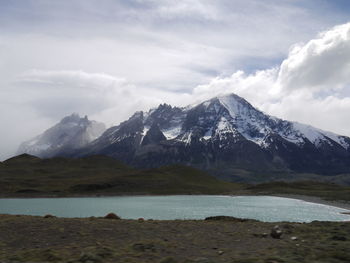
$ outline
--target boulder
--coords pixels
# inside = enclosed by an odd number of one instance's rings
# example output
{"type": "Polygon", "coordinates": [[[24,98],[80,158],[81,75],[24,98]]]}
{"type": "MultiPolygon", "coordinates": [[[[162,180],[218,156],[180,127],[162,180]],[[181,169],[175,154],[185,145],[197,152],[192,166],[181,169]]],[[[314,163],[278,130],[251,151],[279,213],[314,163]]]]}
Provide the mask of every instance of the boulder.
{"type": "Polygon", "coordinates": [[[48,214],[43,217],[45,218],[55,218],[57,217],[50,214],[48,214]]]}
{"type": "Polygon", "coordinates": [[[114,213],[109,213],[103,218],[108,219],[122,219],[114,213]]]}
{"type": "Polygon", "coordinates": [[[272,238],[279,239],[280,239],[283,233],[281,229],[280,229],[278,225],[277,225],[273,227],[270,234],[272,238]]]}

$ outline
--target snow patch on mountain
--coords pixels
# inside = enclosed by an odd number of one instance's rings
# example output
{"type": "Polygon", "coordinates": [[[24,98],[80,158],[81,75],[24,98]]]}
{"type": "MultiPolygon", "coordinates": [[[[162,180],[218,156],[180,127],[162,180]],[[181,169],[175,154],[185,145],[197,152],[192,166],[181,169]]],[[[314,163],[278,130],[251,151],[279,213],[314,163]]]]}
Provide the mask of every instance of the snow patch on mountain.
{"type": "Polygon", "coordinates": [[[164,135],[167,139],[168,140],[174,139],[174,138],[178,137],[181,133],[181,127],[182,129],[181,125],[179,125],[177,126],[171,127],[167,129],[163,129],[161,130],[164,135]]]}
{"type": "Polygon", "coordinates": [[[303,137],[307,139],[316,146],[319,147],[324,143],[331,145],[335,142],[344,148],[347,149],[349,148],[349,144],[344,140],[343,136],[336,135],[336,134],[313,127],[309,125],[293,122],[293,126],[295,130],[299,133],[301,137],[303,137]]]}
{"type": "Polygon", "coordinates": [[[221,104],[227,109],[229,113],[232,118],[231,122],[238,132],[243,135],[246,139],[251,141],[265,148],[266,144],[264,138],[272,131],[265,119],[269,119],[269,116],[264,116],[264,114],[259,111],[255,109],[247,102],[243,99],[231,93],[230,95],[218,97],[221,104]]]}
{"type": "Polygon", "coordinates": [[[233,96],[227,95],[229,96],[224,96],[218,97],[218,98],[220,102],[229,112],[232,118],[236,118],[238,116],[236,115],[241,115],[241,108],[239,105],[238,101],[233,96]]]}
{"type": "Polygon", "coordinates": [[[143,140],[150,128],[150,126],[144,126],[143,130],[141,134],[140,144],[142,144],[143,140]]]}
{"type": "Polygon", "coordinates": [[[217,133],[221,134],[226,133],[230,133],[234,132],[234,130],[231,124],[225,117],[221,117],[216,129],[217,133]]]}
{"type": "Polygon", "coordinates": [[[184,143],[186,144],[184,145],[189,145],[191,143],[192,137],[192,131],[188,132],[187,132],[183,134],[180,140],[181,141],[184,143]]]}
{"type": "Polygon", "coordinates": [[[213,128],[209,128],[211,129],[208,129],[202,138],[205,140],[208,140],[212,138],[213,134],[213,128]]]}
{"type": "Polygon", "coordinates": [[[313,127],[308,125],[297,123],[293,123],[294,128],[303,136],[309,140],[310,142],[315,143],[324,139],[324,135],[317,129],[316,129],[313,127]]]}
{"type": "Polygon", "coordinates": [[[350,149],[350,144],[347,142],[346,142],[344,137],[342,136],[337,136],[339,139],[339,143],[346,149],[350,149]]]}

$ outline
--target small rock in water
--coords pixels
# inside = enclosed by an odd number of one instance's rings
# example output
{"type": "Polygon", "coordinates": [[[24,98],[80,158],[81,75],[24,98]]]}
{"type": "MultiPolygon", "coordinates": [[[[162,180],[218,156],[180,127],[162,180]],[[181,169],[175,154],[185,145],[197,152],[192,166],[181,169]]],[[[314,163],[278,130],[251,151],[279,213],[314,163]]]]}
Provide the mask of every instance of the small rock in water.
{"type": "Polygon", "coordinates": [[[281,238],[283,232],[282,231],[279,227],[278,225],[277,225],[272,228],[274,229],[272,229],[270,234],[272,238],[279,239],[281,238]]]}
{"type": "Polygon", "coordinates": [[[108,219],[122,219],[114,213],[109,213],[103,218],[108,219]]]}
{"type": "Polygon", "coordinates": [[[218,255],[223,255],[224,253],[224,251],[220,250],[218,251],[218,255]]]}
{"type": "Polygon", "coordinates": [[[290,239],[293,241],[297,240],[299,239],[295,236],[292,236],[290,239]]]}

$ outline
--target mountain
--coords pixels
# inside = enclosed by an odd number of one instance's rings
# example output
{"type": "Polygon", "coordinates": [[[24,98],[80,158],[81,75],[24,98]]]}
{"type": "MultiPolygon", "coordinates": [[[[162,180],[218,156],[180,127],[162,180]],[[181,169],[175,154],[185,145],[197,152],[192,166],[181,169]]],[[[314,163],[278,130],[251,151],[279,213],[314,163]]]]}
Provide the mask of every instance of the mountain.
{"type": "Polygon", "coordinates": [[[73,114],[63,118],[60,122],[40,135],[32,139],[21,144],[17,152],[17,154],[25,153],[45,158],[54,156],[63,155],[85,146],[92,141],[99,137],[106,129],[104,124],[94,121],[90,121],[86,115],[83,119],[77,114],[73,114]]]}
{"type": "Polygon", "coordinates": [[[321,130],[308,125],[288,121],[267,115],[255,108],[244,99],[234,94],[230,94],[213,98],[198,104],[181,108],[163,104],[158,107],[147,112],[137,112],[127,120],[106,130],[101,136],[84,147],[69,154],[76,157],[99,154],[106,155],[120,160],[135,167],[155,167],[178,163],[208,170],[227,179],[234,179],[237,173],[269,174],[283,172],[312,173],[331,175],[350,172],[350,138],[321,130]]]}

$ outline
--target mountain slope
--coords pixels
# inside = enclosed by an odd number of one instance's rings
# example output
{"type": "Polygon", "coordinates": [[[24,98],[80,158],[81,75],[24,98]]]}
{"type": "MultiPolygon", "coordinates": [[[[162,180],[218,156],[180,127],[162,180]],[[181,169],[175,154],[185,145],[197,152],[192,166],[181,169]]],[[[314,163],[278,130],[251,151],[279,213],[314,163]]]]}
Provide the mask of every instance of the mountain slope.
{"type": "Polygon", "coordinates": [[[156,167],[170,164],[179,163],[213,171],[217,174],[224,174],[229,178],[234,176],[234,171],[241,169],[262,173],[281,171],[318,173],[325,174],[334,174],[350,172],[350,138],[321,130],[307,125],[283,120],[267,115],[255,108],[244,99],[234,94],[216,97],[196,105],[180,108],[164,104],[147,112],[137,112],[131,118],[117,126],[108,129],[97,139],[86,146],[74,152],[72,156],[83,156],[95,154],[103,154],[116,158],[136,167],[156,167]]]}
{"type": "Polygon", "coordinates": [[[59,123],[47,130],[42,134],[32,139],[21,144],[17,152],[17,154],[25,153],[46,158],[54,156],[63,155],[76,149],[81,148],[100,136],[105,130],[104,124],[94,121],[89,121],[86,115],[83,119],[77,114],[73,114],[62,119],[59,123]]]}

